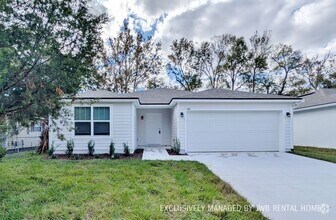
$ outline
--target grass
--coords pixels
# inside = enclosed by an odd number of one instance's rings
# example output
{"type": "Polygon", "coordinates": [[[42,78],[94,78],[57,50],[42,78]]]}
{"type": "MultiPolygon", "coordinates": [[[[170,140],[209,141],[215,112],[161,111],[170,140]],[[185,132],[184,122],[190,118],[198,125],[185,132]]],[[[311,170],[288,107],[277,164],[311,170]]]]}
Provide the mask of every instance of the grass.
{"type": "Polygon", "coordinates": [[[222,181],[203,165],[196,162],[168,161],[115,160],[104,160],[100,159],[79,161],[61,160],[48,160],[43,157],[29,153],[23,153],[5,157],[0,163],[0,219],[265,219],[262,214],[254,209],[247,211],[211,211],[206,208],[202,211],[162,211],[161,205],[218,205],[225,206],[229,205],[248,206],[248,202],[234,191],[230,186],[222,181]]]}
{"type": "Polygon", "coordinates": [[[314,147],[310,147],[294,146],[294,150],[290,153],[293,153],[299,155],[317,159],[326,161],[334,163],[336,163],[336,149],[320,148],[314,147]]]}

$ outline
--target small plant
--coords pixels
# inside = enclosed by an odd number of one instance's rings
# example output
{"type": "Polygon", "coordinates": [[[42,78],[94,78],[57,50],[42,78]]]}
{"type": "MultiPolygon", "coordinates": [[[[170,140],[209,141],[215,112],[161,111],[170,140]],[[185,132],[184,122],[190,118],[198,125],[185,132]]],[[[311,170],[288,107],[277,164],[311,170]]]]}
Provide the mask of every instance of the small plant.
{"type": "Polygon", "coordinates": [[[175,139],[173,139],[173,145],[171,149],[172,151],[173,152],[177,154],[180,154],[180,150],[181,144],[179,139],[177,138],[175,139]]]}
{"type": "Polygon", "coordinates": [[[113,157],[113,159],[120,159],[120,156],[122,155],[115,153],[113,157]]]}
{"type": "Polygon", "coordinates": [[[88,143],[88,154],[91,156],[93,156],[95,149],[94,150],[95,142],[92,140],[91,139],[88,143]]]}
{"type": "Polygon", "coordinates": [[[1,146],[0,147],[0,161],[2,157],[3,158],[7,153],[7,149],[1,146]]]}
{"type": "Polygon", "coordinates": [[[66,146],[67,150],[65,152],[68,157],[71,157],[73,155],[74,145],[74,141],[72,140],[68,140],[66,146]]]}
{"type": "Polygon", "coordinates": [[[113,157],[115,153],[115,146],[113,145],[115,145],[113,141],[114,140],[112,140],[109,147],[109,152],[111,157],[113,157]]]}
{"type": "Polygon", "coordinates": [[[74,154],[73,156],[72,154],[72,158],[75,160],[81,160],[82,158],[82,156],[78,154],[74,154]]]}
{"type": "Polygon", "coordinates": [[[50,158],[55,158],[54,151],[55,153],[56,147],[55,149],[54,145],[53,143],[48,151],[48,154],[50,158]]]}
{"type": "Polygon", "coordinates": [[[125,156],[129,156],[130,154],[130,152],[129,147],[127,143],[123,143],[124,150],[124,154],[125,156]]]}

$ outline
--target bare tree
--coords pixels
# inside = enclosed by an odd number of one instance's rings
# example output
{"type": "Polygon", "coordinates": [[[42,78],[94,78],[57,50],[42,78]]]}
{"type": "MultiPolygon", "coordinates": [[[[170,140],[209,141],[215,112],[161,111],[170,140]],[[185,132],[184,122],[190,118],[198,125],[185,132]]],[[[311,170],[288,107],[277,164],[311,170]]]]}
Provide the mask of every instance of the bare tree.
{"type": "Polygon", "coordinates": [[[117,37],[109,38],[108,45],[103,61],[104,68],[103,73],[104,82],[100,85],[102,88],[121,93],[125,93],[135,91],[140,86],[145,86],[148,79],[152,76],[158,75],[160,73],[162,66],[162,62],[160,54],[161,46],[160,42],[155,43],[151,38],[145,38],[141,33],[137,32],[134,35],[128,27],[128,23],[125,21],[123,27],[117,37]]]}

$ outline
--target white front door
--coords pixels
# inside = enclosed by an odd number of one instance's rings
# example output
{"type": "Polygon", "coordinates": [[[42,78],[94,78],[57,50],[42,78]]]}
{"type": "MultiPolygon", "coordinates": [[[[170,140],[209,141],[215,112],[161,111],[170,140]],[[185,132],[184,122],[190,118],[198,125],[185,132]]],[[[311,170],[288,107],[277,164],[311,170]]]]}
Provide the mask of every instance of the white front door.
{"type": "Polygon", "coordinates": [[[162,145],[162,113],[147,113],[146,116],[146,141],[148,145],[162,145]]]}

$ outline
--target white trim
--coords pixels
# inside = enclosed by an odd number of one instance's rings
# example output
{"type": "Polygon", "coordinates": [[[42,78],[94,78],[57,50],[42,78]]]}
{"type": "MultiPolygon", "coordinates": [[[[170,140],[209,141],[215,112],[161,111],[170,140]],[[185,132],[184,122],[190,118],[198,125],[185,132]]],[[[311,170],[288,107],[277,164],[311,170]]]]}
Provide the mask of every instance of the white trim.
{"type": "Polygon", "coordinates": [[[72,105],[73,117],[72,115],[74,125],[75,127],[75,122],[90,122],[91,129],[90,133],[92,134],[88,135],[75,135],[75,128],[72,133],[73,137],[81,137],[86,138],[91,137],[103,137],[107,138],[109,137],[113,137],[112,130],[112,115],[113,117],[112,111],[113,105],[106,106],[108,105],[101,103],[93,103],[89,105],[83,104],[74,104],[72,105]],[[96,107],[108,107],[109,109],[109,113],[110,119],[108,120],[94,120],[93,117],[93,108],[95,108],[96,107]],[[94,122],[109,122],[110,135],[94,135],[94,122]],[[75,120],[75,108],[77,107],[90,107],[91,119],[89,120],[75,120]]]}
{"type": "Polygon", "coordinates": [[[309,110],[311,110],[330,107],[336,106],[336,103],[332,103],[328,104],[325,104],[314,106],[297,109],[294,109],[294,113],[297,112],[309,110]]]}

